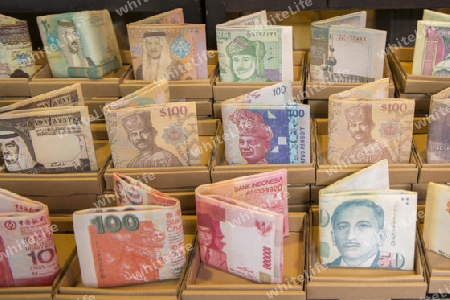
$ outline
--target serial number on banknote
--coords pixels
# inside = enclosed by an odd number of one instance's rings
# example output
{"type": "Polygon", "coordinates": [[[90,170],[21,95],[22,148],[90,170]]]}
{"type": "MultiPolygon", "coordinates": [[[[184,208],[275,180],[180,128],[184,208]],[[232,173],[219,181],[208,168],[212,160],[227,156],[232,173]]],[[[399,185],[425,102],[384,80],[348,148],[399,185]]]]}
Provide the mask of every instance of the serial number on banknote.
{"type": "Polygon", "coordinates": [[[278,184],[280,185],[276,186],[261,188],[253,189],[246,192],[246,195],[249,195],[261,193],[268,193],[282,191],[282,184],[278,184]]]}

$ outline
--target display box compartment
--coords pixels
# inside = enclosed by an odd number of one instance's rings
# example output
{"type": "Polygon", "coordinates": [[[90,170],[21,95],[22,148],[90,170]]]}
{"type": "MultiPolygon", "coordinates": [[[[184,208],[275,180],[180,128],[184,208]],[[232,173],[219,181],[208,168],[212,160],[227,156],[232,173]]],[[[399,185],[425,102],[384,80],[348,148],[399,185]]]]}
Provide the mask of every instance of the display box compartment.
{"type": "Polygon", "coordinates": [[[36,73],[30,78],[0,78],[0,97],[27,97],[31,96],[28,84],[32,79],[39,71],[42,67],[48,63],[47,59],[43,51],[33,51],[33,55],[35,59],[36,67],[36,73]]]}
{"type": "Polygon", "coordinates": [[[214,299],[219,300],[227,300],[231,299],[240,300],[252,300],[276,297],[276,299],[285,300],[289,299],[302,300],[306,299],[305,287],[303,277],[305,266],[306,247],[305,243],[308,239],[306,234],[308,231],[308,221],[307,214],[303,213],[289,213],[289,227],[290,231],[289,236],[284,238],[284,261],[283,280],[281,284],[266,284],[256,283],[249,280],[224,271],[205,266],[200,260],[199,247],[195,247],[190,260],[185,281],[186,286],[182,293],[182,300],[214,299]],[[297,279],[295,281],[291,280],[293,278],[297,279]]]}
{"type": "Polygon", "coordinates": [[[426,163],[426,159],[427,143],[428,134],[414,134],[414,140],[416,152],[420,166],[419,176],[418,179],[418,183],[426,183],[430,182],[441,183],[445,183],[450,182],[450,163],[426,163]]]}
{"type": "Polygon", "coordinates": [[[311,121],[311,130],[310,134],[311,138],[310,147],[311,151],[310,155],[311,163],[301,164],[243,164],[227,165],[225,159],[225,147],[226,137],[223,131],[223,127],[220,128],[219,133],[215,140],[216,140],[215,147],[212,155],[211,168],[211,178],[212,182],[216,182],[236,178],[236,177],[252,175],[257,173],[273,171],[281,169],[287,169],[288,175],[288,185],[293,186],[303,185],[315,182],[315,147],[313,135],[314,131],[314,125],[311,121]]]}
{"type": "MultiPolygon", "coordinates": [[[[106,167],[106,163],[110,155],[110,147],[108,141],[94,141],[95,151],[99,170],[95,172],[65,173],[57,174],[33,174],[13,173],[5,172],[4,170],[0,171],[0,187],[21,195],[29,197],[38,196],[47,198],[51,197],[81,195],[93,195],[101,194],[104,188],[103,175],[106,167]]],[[[60,204],[65,207],[71,204],[60,204]]],[[[49,208],[53,210],[54,207],[49,208]]]]}
{"type": "Polygon", "coordinates": [[[450,77],[443,77],[423,75],[412,75],[414,51],[414,47],[388,47],[388,58],[391,65],[392,71],[399,86],[401,93],[416,94],[434,94],[443,90],[450,86],[450,77]]]}
{"type": "MultiPolygon", "coordinates": [[[[76,300],[83,299],[108,300],[121,300],[125,299],[136,300],[158,299],[171,300],[178,300],[187,266],[187,262],[180,279],[167,280],[126,286],[105,288],[101,288],[85,287],[82,282],[81,277],[81,271],[77,255],[75,255],[62,279],[58,285],[57,289],[57,293],[54,297],[55,300],[70,299],[76,300]],[[88,298],[90,296],[94,297],[88,298]]],[[[186,250],[190,250],[194,246],[196,226],[195,216],[183,216],[184,239],[186,250]]],[[[188,258],[190,252],[187,251],[188,258]]]]}
{"type": "Polygon", "coordinates": [[[307,103],[310,107],[310,113],[311,117],[318,118],[327,118],[328,116],[328,99],[313,99],[311,100],[306,100],[306,105],[307,103]]]}
{"type": "MultiPolygon", "coordinates": [[[[309,56],[307,62],[307,74],[305,88],[305,98],[309,100],[312,99],[320,99],[324,100],[329,98],[331,94],[335,94],[366,84],[364,83],[340,82],[315,82],[310,80],[309,65],[309,56]]],[[[393,98],[395,95],[395,87],[393,77],[389,65],[386,55],[384,59],[384,63],[383,78],[389,78],[389,98],[393,98]]]]}
{"type": "Polygon", "coordinates": [[[31,96],[35,96],[68,86],[77,83],[81,83],[82,91],[84,97],[120,97],[119,88],[119,82],[129,68],[129,65],[124,65],[119,69],[111,72],[107,74],[101,79],[77,78],[54,78],[49,65],[47,64],[42,67],[36,74],[28,84],[31,96]]]}
{"type": "Polygon", "coordinates": [[[395,82],[396,90],[396,95],[395,93],[396,98],[398,98],[411,99],[415,101],[414,115],[417,117],[421,116],[425,116],[429,114],[430,101],[431,99],[432,94],[430,93],[427,94],[423,93],[406,93],[402,92],[400,87],[400,83],[396,80],[395,82]]]}
{"type": "MultiPolygon", "coordinates": [[[[214,98],[215,101],[223,101],[229,99],[234,98],[252,91],[266,87],[277,83],[275,82],[220,82],[220,73],[215,80],[215,85],[213,86],[214,98]]],[[[305,62],[306,52],[302,51],[293,51],[293,63],[294,81],[292,82],[293,94],[297,102],[301,102],[303,98],[304,72],[304,68],[305,62]]]]}
{"type": "MultiPolygon", "coordinates": [[[[316,144],[317,154],[316,185],[329,185],[353,173],[371,165],[372,164],[329,164],[327,160],[328,140],[328,119],[315,119],[316,125],[316,144]]],[[[389,163],[389,176],[391,184],[400,184],[405,183],[410,184],[417,183],[419,170],[418,168],[419,164],[413,150],[411,151],[410,160],[408,163],[389,163]]]]}
{"type": "MultiPolygon", "coordinates": [[[[415,262],[414,270],[408,271],[362,268],[339,268],[323,267],[319,272],[311,273],[307,285],[307,291],[308,299],[366,299],[370,297],[372,299],[415,299],[424,298],[426,293],[427,285],[425,278],[424,264],[419,234],[417,233],[416,241],[415,262]]],[[[308,263],[308,267],[319,265],[319,211],[318,207],[312,207],[310,214],[310,235],[308,263]]]]}
{"type": "Polygon", "coordinates": [[[55,278],[52,286],[21,287],[4,287],[0,288],[0,299],[8,300],[21,299],[46,300],[52,300],[56,290],[57,286],[68,267],[69,263],[75,255],[76,247],[75,240],[73,234],[65,234],[57,233],[59,230],[54,233],[54,239],[57,250],[58,261],[61,268],[61,272],[55,278]]]}
{"type": "MultiPolygon", "coordinates": [[[[428,282],[428,294],[439,294],[438,297],[433,296],[428,299],[440,299],[443,293],[448,296],[449,285],[450,279],[450,259],[442,255],[440,255],[430,250],[426,249],[424,242],[422,238],[421,244],[424,254],[425,266],[426,274],[428,282]]],[[[420,224],[419,227],[422,234],[424,224],[420,224]]]]}
{"type": "Polygon", "coordinates": [[[212,119],[198,120],[198,125],[200,138],[199,140],[201,148],[201,166],[195,166],[172,167],[138,168],[114,168],[112,160],[109,161],[104,176],[106,184],[106,192],[113,192],[114,188],[113,176],[116,171],[123,175],[127,175],[137,179],[142,178],[152,178],[150,185],[156,189],[185,189],[189,188],[193,190],[199,185],[211,182],[210,175],[211,156],[214,139],[220,127],[220,120],[212,119]]]}
{"type": "MultiPolygon", "coordinates": [[[[208,79],[181,80],[177,81],[169,81],[169,88],[170,98],[179,99],[187,99],[191,98],[196,99],[200,98],[203,99],[209,99],[213,98],[213,91],[212,86],[217,75],[217,51],[208,51],[203,59],[207,59],[208,67],[208,79]]],[[[153,82],[149,80],[135,80],[133,68],[131,65],[120,83],[120,92],[122,97],[132,93],[137,90],[153,82]]]]}
{"type": "Polygon", "coordinates": [[[426,196],[428,185],[428,183],[419,183],[417,184],[413,184],[412,187],[412,191],[417,192],[417,200],[418,204],[423,205],[425,205],[426,200],[426,196]]]}

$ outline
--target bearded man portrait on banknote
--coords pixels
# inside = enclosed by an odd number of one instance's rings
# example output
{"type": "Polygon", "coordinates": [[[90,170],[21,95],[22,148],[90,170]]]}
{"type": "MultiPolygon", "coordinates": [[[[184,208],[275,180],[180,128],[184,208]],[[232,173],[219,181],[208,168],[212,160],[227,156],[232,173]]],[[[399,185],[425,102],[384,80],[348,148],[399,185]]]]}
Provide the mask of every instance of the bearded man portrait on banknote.
{"type": "Polygon", "coordinates": [[[143,44],[142,63],[136,71],[136,79],[150,80],[154,81],[166,78],[170,80],[178,80],[183,79],[183,70],[185,71],[182,63],[176,60],[173,60],[171,56],[171,49],[166,34],[163,32],[145,32],[143,36],[143,44]]]}
{"type": "Polygon", "coordinates": [[[243,36],[238,36],[228,44],[225,51],[231,60],[230,64],[234,75],[235,81],[240,82],[270,82],[271,80],[263,77],[265,69],[264,64],[264,57],[266,53],[264,44],[260,41],[252,41],[243,36]]]}
{"type": "Polygon", "coordinates": [[[269,151],[271,147],[270,141],[273,137],[273,133],[270,127],[266,125],[262,116],[258,113],[245,109],[238,109],[229,117],[232,122],[235,123],[239,131],[239,149],[243,158],[250,164],[269,164],[268,160],[266,159],[266,155],[269,151]]]}
{"type": "Polygon", "coordinates": [[[216,230],[212,219],[210,215],[202,213],[198,213],[197,216],[198,231],[200,247],[200,256],[201,260],[204,264],[224,270],[228,270],[227,263],[227,254],[217,247],[216,242],[216,230]]]}
{"type": "Polygon", "coordinates": [[[146,113],[135,113],[123,119],[122,124],[128,136],[129,141],[139,150],[139,154],[128,163],[127,167],[130,168],[158,167],[177,166],[182,166],[181,161],[172,153],[159,147],[155,141],[157,134],[157,130],[153,127],[150,113],[146,113]]]}
{"type": "Polygon", "coordinates": [[[73,21],[67,19],[57,20],[58,28],[58,36],[62,53],[69,67],[87,67],[92,66],[95,64],[90,57],[85,57],[83,54],[83,46],[79,34],[73,21]]]}
{"type": "Polygon", "coordinates": [[[372,119],[372,106],[361,104],[360,105],[356,105],[345,110],[345,114],[347,122],[347,129],[351,137],[355,140],[355,144],[347,148],[342,154],[339,161],[353,164],[356,163],[372,163],[377,162],[383,159],[388,159],[391,163],[392,157],[388,149],[381,143],[373,139],[371,132],[375,128],[375,124],[372,119]]]}
{"type": "Polygon", "coordinates": [[[13,131],[6,131],[4,132],[0,132],[0,148],[6,168],[10,172],[32,172],[32,170],[39,167],[43,167],[43,165],[39,164],[34,160],[32,155],[29,150],[23,138],[17,133],[13,131]]]}

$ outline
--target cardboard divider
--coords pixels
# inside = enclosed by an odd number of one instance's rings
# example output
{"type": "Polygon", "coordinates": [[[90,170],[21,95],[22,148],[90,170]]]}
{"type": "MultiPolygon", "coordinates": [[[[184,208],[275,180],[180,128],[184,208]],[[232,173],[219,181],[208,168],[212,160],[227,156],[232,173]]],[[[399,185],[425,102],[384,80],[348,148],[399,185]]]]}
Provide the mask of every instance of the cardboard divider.
{"type": "Polygon", "coordinates": [[[396,89],[396,98],[402,98],[415,100],[415,102],[414,115],[417,117],[421,116],[423,117],[428,115],[429,114],[429,110],[431,97],[432,94],[424,94],[416,93],[412,94],[404,93],[400,90],[399,83],[398,81],[395,81],[396,89]]]}
{"type": "Polygon", "coordinates": [[[279,292],[275,299],[292,300],[302,300],[306,299],[304,280],[305,261],[306,253],[305,241],[307,240],[308,224],[307,214],[303,213],[289,213],[289,224],[290,232],[289,237],[284,238],[284,261],[283,280],[281,284],[266,284],[256,283],[249,280],[221,270],[215,269],[204,265],[200,261],[199,247],[198,242],[192,253],[185,279],[185,288],[182,292],[181,297],[184,300],[212,299],[221,300],[227,300],[231,299],[240,300],[250,300],[263,299],[269,295],[276,296],[273,293],[279,292]],[[277,290],[283,286],[282,292],[277,290]]]}
{"type": "MultiPolygon", "coordinates": [[[[261,88],[275,84],[277,82],[220,82],[220,74],[216,77],[215,85],[213,86],[214,98],[215,102],[222,101],[242,95],[261,88]]],[[[298,103],[303,99],[304,73],[304,69],[306,53],[305,51],[293,51],[294,76],[294,80],[292,83],[293,91],[293,95],[298,103]]]]}
{"type": "Polygon", "coordinates": [[[427,163],[426,160],[427,142],[428,134],[423,133],[421,134],[414,134],[413,138],[414,140],[417,158],[420,165],[419,177],[418,178],[418,183],[426,183],[430,182],[441,183],[445,183],[450,182],[450,162],[446,163],[427,163]]]}
{"type": "Polygon", "coordinates": [[[197,166],[168,167],[142,168],[114,168],[112,160],[109,162],[104,175],[106,186],[105,192],[112,192],[114,188],[113,176],[114,172],[130,176],[139,180],[148,181],[147,184],[157,189],[195,189],[198,185],[211,182],[210,174],[211,156],[213,147],[214,139],[220,126],[220,120],[212,119],[199,121],[198,125],[199,127],[200,143],[202,151],[201,154],[201,165],[197,166]]]}
{"type": "MultiPolygon", "coordinates": [[[[186,263],[185,267],[179,279],[166,280],[147,283],[116,287],[104,288],[85,287],[82,282],[81,277],[81,271],[77,254],[71,261],[65,273],[57,287],[57,294],[52,298],[56,300],[63,299],[85,299],[82,297],[88,295],[94,297],[91,299],[100,300],[114,299],[121,300],[125,299],[136,300],[158,299],[173,300],[178,300],[188,263],[186,263]]],[[[196,220],[194,216],[183,216],[184,239],[187,257],[189,257],[190,251],[195,245],[196,220]]]]}
{"type": "Polygon", "coordinates": [[[128,65],[124,65],[119,69],[111,72],[107,74],[101,79],[77,78],[54,78],[49,65],[47,64],[40,69],[28,84],[31,96],[35,96],[77,83],[81,83],[82,91],[84,97],[120,97],[119,88],[119,82],[125,74],[129,67],[128,65]]]}
{"type": "MultiPolygon", "coordinates": [[[[198,59],[207,60],[208,70],[208,79],[181,80],[177,81],[169,81],[169,90],[171,98],[213,98],[212,85],[218,73],[217,67],[218,59],[216,50],[210,50],[198,57],[198,59]]],[[[126,58],[129,63],[130,67],[126,75],[121,82],[120,85],[121,96],[127,95],[153,82],[149,80],[135,80],[131,58],[130,50],[124,50],[122,56],[126,58]]],[[[192,68],[192,64],[190,67],[186,63],[185,68],[192,68]]]]}
{"type": "MultiPolygon", "coordinates": [[[[361,268],[338,268],[324,267],[316,268],[315,273],[311,272],[307,285],[307,289],[308,299],[367,299],[369,295],[373,299],[415,299],[424,298],[426,293],[427,285],[425,278],[424,262],[421,254],[419,233],[417,233],[416,241],[415,262],[414,270],[410,271],[396,270],[361,268]]],[[[319,262],[319,207],[312,207],[310,213],[310,238],[308,264],[309,270],[314,266],[321,266],[319,262]]]]}
{"type": "MultiPolygon", "coordinates": [[[[316,146],[317,152],[316,156],[317,160],[316,179],[316,185],[328,185],[353,173],[371,165],[372,164],[349,164],[345,165],[335,164],[329,164],[327,160],[328,142],[328,119],[315,119],[316,125],[316,146]]],[[[419,170],[419,164],[413,150],[411,151],[410,160],[408,163],[389,163],[389,176],[391,184],[400,184],[404,183],[409,184],[417,183],[419,170]]]]}
{"type": "Polygon", "coordinates": [[[423,205],[425,204],[426,200],[426,195],[427,191],[428,183],[420,183],[416,184],[413,184],[412,187],[412,191],[418,192],[417,193],[417,200],[418,204],[423,205]]]}
{"type": "MultiPolygon", "coordinates": [[[[12,192],[29,197],[37,196],[40,200],[46,203],[46,198],[67,196],[76,195],[92,195],[101,194],[104,188],[103,175],[106,167],[106,163],[110,155],[110,147],[108,141],[94,141],[95,151],[99,170],[95,172],[65,173],[57,174],[35,174],[11,173],[0,170],[0,188],[6,189],[12,192]]],[[[66,207],[71,204],[60,204],[66,207]]],[[[51,206],[48,209],[53,210],[51,206]]]]}
{"type": "Polygon", "coordinates": [[[312,118],[327,118],[328,116],[328,99],[313,99],[309,100],[309,98],[306,102],[310,107],[310,114],[312,118]]]}
{"type": "Polygon", "coordinates": [[[311,121],[311,135],[310,147],[311,151],[310,155],[311,159],[311,163],[301,164],[257,164],[227,165],[225,159],[225,149],[226,137],[223,131],[223,127],[221,127],[216,138],[215,148],[213,150],[211,166],[211,178],[212,182],[216,182],[224,180],[236,178],[236,177],[252,175],[258,173],[278,170],[283,168],[287,169],[288,175],[288,184],[293,187],[296,186],[315,182],[315,145],[313,135],[314,137],[314,125],[311,121]]]}
{"type": "Polygon", "coordinates": [[[422,75],[412,75],[413,60],[414,52],[414,47],[388,47],[388,58],[395,78],[399,85],[401,93],[416,94],[434,94],[450,86],[450,77],[445,77],[422,75]]]}
{"type": "Polygon", "coordinates": [[[50,219],[54,233],[54,240],[56,245],[58,260],[61,270],[54,280],[52,286],[17,287],[4,287],[0,288],[0,299],[5,300],[19,299],[48,300],[52,299],[57,290],[57,286],[62,278],[68,267],[70,262],[74,257],[76,253],[76,246],[73,234],[69,233],[65,233],[65,228],[72,224],[71,219],[66,217],[60,219],[55,223],[51,216],[50,219]]]}
{"type": "MultiPolygon", "coordinates": [[[[421,237],[421,247],[424,254],[425,266],[428,283],[428,293],[433,294],[440,294],[445,293],[445,295],[449,295],[447,293],[449,288],[450,276],[450,259],[433,251],[427,249],[424,241],[421,237]]],[[[422,222],[418,227],[422,237],[424,224],[422,222]]],[[[439,296],[437,298],[433,297],[434,299],[443,298],[439,296]]]]}
{"type": "MultiPolygon", "coordinates": [[[[328,100],[329,96],[333,94],[339,93],[365,84],[366,83],[340,82],[314,82],[310,80],[309,65],[309,55],[308,55],[306,68],[307,72],[305,87],[305,98],[309,100],[313,99],[322,100],[328,100]]],[[[393,98],[395,94],[395,89],[393,77],[391,71],[387,57],[385,55],[384,62],[383,78],[389,78],[389,98],[393,98]]]]}

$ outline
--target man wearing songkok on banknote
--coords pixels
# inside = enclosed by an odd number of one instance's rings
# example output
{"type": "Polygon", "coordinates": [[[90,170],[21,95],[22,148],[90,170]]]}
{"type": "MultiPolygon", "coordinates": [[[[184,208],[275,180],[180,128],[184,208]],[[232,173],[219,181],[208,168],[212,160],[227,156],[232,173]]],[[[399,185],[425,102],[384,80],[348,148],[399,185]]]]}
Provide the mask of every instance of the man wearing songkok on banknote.
{"type": "Polygon", "coordinates": [[[378,161],[385,159],[392,161],[391,155],[386,147],[381,143],[373,139],[371,133],[375,126],[375,124],[372,119],[372,106],[370,105],[359,104],[351,107],[345,110],[345,114],[347,122],[347,129],[352,138],[355,140],[355,144],[346,149],[342,154],[340,158],[340,162],[359,163],[369,163],[378,161]]]}
{"type": "Polygon", "coordinates": [[[157,146],[155,139],[157,133],[152,124],[150,112],[145,113],[135,113],[123,119],[122,124],[127,134],[130,141],[139,151],[138,155],[128,163],[127,167],[130,168],[157,167],[176,166],[182,166],[181,161],[172,153],[157,146]]]}
{"type": "Polygon", "coordinates": [[[272,80],[263,77],[265,68],[264,66],[265,46],[261,41],[251,41],[243,36],[238,36],[227,45],[226,50],[227,55],[231,58],[231,65],[234,76],[238,82],[268,82],[272,80]]]}
{"type": "Polygon", "coordinates": [[[273,133],[270,127],[265,124],[262,116],[258,113],[243,109],[238,109],[228,118],[238,127],[239,133],[239,147],[241,154],[249,164],[267,164],[269,163],[265,157],[271,146],[269,141],[273,138],[273,133]]]}
{"type": "Polygon", "coordinates": [[[218,224],[215,226],[211,217],[207,214],[199,213],[197,216],[198,231],[200,244],[200,253],[201,259],[204,263],[209,265],[213,267],[219,268],[223,270],[227,270],[227,257],[226,253],[221,250],[217,245],[218,242],[220,242],[220,236],[223,235],[220,230],[220,225],[218,224]]]}
{"type": "Polygon", "coordinates": [[[78,33],[75,25],[72,20],[63,19],[57,21],[58,27],[58,36],[61,48],[61,51],[69,67],[88,67],[94,65],[92,59],[83,55],[83,47],[82,42],[78,33]]]}
{"type": "Polygon", "coordinates": [[[170,46],[165,33],[163,32],[145,32],[143,36],[143,44],[142,63],[138,68],[136,72],[136,78],[140,79],[156,81],[167,77],[170,80],[178,80],[182,79],[183,64],[178,61],[172,59],[170,46]]]}

